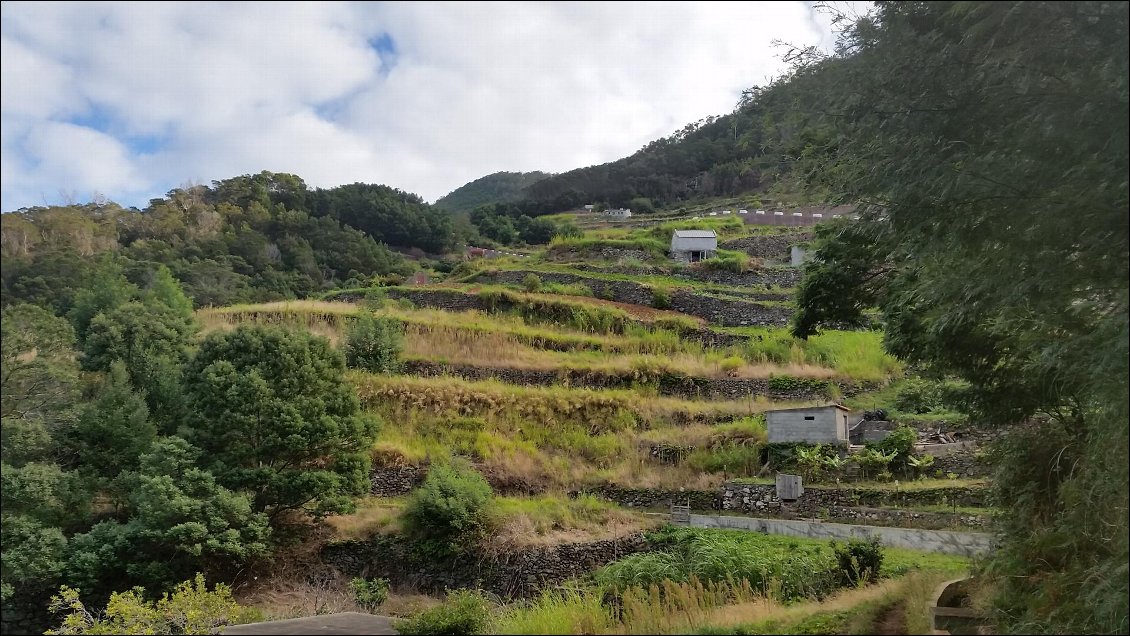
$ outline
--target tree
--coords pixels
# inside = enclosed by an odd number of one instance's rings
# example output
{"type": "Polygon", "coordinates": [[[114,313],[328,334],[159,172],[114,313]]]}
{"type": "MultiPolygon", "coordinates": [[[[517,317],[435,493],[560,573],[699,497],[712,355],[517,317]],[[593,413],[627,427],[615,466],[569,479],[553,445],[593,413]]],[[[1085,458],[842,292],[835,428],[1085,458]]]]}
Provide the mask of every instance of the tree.
{"type": "Polygon", "coordinates": [[[35,306],[16,305],[4,309],[0,321],[0,376],[3,380],[0,395],[0,490],[3,494],[3,506],[0,512],[0,599],[5,601],[29,589],[33,598],[38,589],[53,585],[62,568],[66,538],[60,526],[74,522],[86,512],[84,492],[57,462],[60,456],[57,439],[69,433],[79,392],[78,368],[74,360],[74,333],[67,321],[35,306]]]}
{"type": "Polygon", "coordinates": [[[29,305],[16,305],[4,309],[0,318],[0,414],[5,418],[12,418],[56,424],[67,417],[78,396],[78,367],[74,360],[74,331],[67,322],[40,308],[29,305]]]}
{"type": "Polygon", "coordinates": [[[179,315],[190,321],[193,316],[193,305],[191,299],[186,296],[180,284],[173,276],[169,268],[162,264],[158,266],[153,282],[147,291],[147,296],[155,302],[173,310],[175,314],[179,315]]]}
{"type": "Polygon", "coordinates": [[[95,317],[90,324],[84,348],[83,365],[88,370],[109,370],[115,362],[120,362],[128,375],[129,381],[141,392],[154,419],[165,433],[173,433],[185,415],[181,368],[187,358],[190,340],[197,327],[189,314],[150,299],[149,303],[131,302],[95,317]]]}
{"type": "Polygon", "coordinates": [[[85,407],[75,427],[73,442],[76,447],[81,469],[107,480],[115,477],[124,470],[137,469],[142,454],[148,450],[156,438],[157,430],[149,418],[149,412],[144,400],[134,392],[124,365],[119,361],[113,363],[96,400],[85,407]]]}
{"type": "Polygon", "coordinates": [[[1130,362],[1130,284],[1130,208],[1126,175],[1130,170],[1130,49],[1130,7],[1125,3],[881,2],[874,14],[851,24],[833,57],[818,60],[802,54],[790,84],[797,98],[819,97],[820,111],[801,112],[794,122],[813,130],[817,144],[795,165],[810,187],[830,189],[839,201],[859,204],[860,217],[819,249],[799,299],[807,319],[798,322],[802,334],[814,323],[853,315],[853,304],[836,306],[832,290],[860,304],[873,302],[883,315],[887,349],[936,377],[955,376],[969,383],[965,396],[980,419],[1002,425],[1042,412],[1063,433],[1061,445],[1019,444],[1001,458],[994,487],[1006,509],[1000,520],[1005,536],[984,571],[992,580],[996,619],[1008,630],[1113,633],[1128,629],[1126,562],[1130,559],[1128,445],[1130,362]],[[1071,599],[1057,593],[1065,589],[1086,590],[1071,599]]]}
{"type": "Polygon", "coordinates": [[[377,317],[367,312],[358,316],[348,329],[346,336],[345,352],[347,366],[377,373],[392,373],[400,368],[399,354],[403,348],[403,337],[401,323],[388,317],[377,317]]]}
{"type": "Polygon", "coordinates": [[[252,511],[249,498],[220,486],[212,474],[197,467],[201,452],[180,438],[170,437],[154,442],[147,453],[141,456],[138,471],[123,474],[116,489],[125,494],[125,522],[103,521],[93,527],[90,532],[74,536],[68,547],[68,580],[76,581],[88,589],[101,590],[106,583],[127,580],[162,590],[197,571],[230,575],[248,559],[266,554],[270,531],[265,515],[252,511]]]}
{"type": "Polygon", "coordinates": [[[89,287],[81,289],[76,295],[74,305],[68,314],[80,342],[84,342],[91,322],[98,314],[113,310],[136,297],[139,292],[137,286],[129,282],[123,274],[121,264],[110,255],[105,255],[99,259],[95,269],[93,281],[89,287]]]}
{"type": "Polygon", "coordinates": [[[223,486],[250,493],[254,512],[267,512],[272,519],[286,510],[301,510],[317,516],[350,510],[354,499],[368,490],[369,446],[376,433],[376,421],[359,413],[359,402],[351,386],[344,381],[344,358],[323,338],[304,333],[257,327],[242,327],[230,332],[209,334],[186,369],[186,390],[190,406],[189,435],[203,449],[207,464],[223,486]]]}

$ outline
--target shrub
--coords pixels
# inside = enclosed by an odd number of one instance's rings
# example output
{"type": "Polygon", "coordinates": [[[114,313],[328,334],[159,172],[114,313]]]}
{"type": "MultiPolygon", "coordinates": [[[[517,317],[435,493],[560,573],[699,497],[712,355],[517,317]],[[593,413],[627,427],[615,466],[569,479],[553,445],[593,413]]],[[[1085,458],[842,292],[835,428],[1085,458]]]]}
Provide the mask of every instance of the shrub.
{"type": "Polygon", "coordinates": [[[657,309],[670,309],[672,301],[671,297],[671,293],[669,289],[662,287],[651,287],[652,295],[652,306],[657,309]]]}
{"type": "Polygon", "coordinates": [[[733,375],[739,369],[745,366],[745,360],[739,356],[730,356],[720,361],[719,365],[721,370],[728,375],[733,375]]]}
{"type": "Polygon", "coordinates": [[[488,509],[493,496],[492,489],[482,476],[466,464],[454,465],[439,464],[431,467],[423,484],[410,497],[404,509],[404,518],[409,530],[420,537],[454,543],[466,538],[483,529],[488,518],[488,509]]]}
{"type": "Polygon", "coordinates": [[[850,540],[845,547],[833,542],[832,544],[842,585],[853,585],[877,581],[884,556],[878,538],[874,537],[869,540],[855,539],[850,540]]]}
{"type": "Polygon", "coordinates": [[[904,472],[908,469],[910,457],[918,438],[916,429],[903,425],[890,432],[886,437],[878,442],[868,445],[869,448],[873,448],[882,454],[892,456],[889,464],[893,470],[904,472]]]}
{"type": "Polygon", "coordinates": [[[346,336],[345,353],[348,366],[376,373],[394,373],[399,367],[399,355],[403,347],[403,337],[400,323],[392,319],[383,317],[379,318],[367,313],[362,313],[350,327],[346,336]]]}
{"type": "Polygon", "coordinates": [[[699,266],[705,269],[713,271],[728,271],[736,273],[744,273],[749,267],[749,256],[743,252],[723,250],[718,250],[717,255],[713,258],[708,259],[701,261],[699,266]]]}
{"type": "Polygon", "coordinates": [[[357,604],[369,612],[373,612],[387,600],[389,589],[389,580],[383,578],[367,579],[358,577],[352,579],[350,583],[357,604]]]}
{"type": "Polygon", "coordinates": [[[407,620],[399,621],[395,626],[398,633],[409,636],[418,635],[472,635],[486,633],[492,611],[492,604],[480,590],[457,590],[449,593],[443,604],[426,610],[407,620]]]}
{"type": "Polygon", "coordinates": [[[365,290],[362,306],[369,311],[373,311],[381,309],[388,303],[388,299],[387,292],[383,289],[377,287],[373,287],[365,290]]]}
{"type": "Polygon", "coordinates": [[[525,276],[523,280],[523,289],[528,292],[533,293],[539,291],[542,286],[542,282],[539,276],[533,273],[530,273],[525,276]]]}
{"type": "Polygon", "coordinates": [[[263,617],[258,610],[241,606],[234,601],[230,587],[217,583],[212,591],[208,591],[203,574],[197,574],[194,580],[181,583],[173,592],[156,601],[144,600],[144,588],[135,588],[127,592],[112,593],[104,613],[97,616],[82,604],[79,591],[63,585],[58,596],[52,597],[49,610],[55,613],[69,611],[59,626],[45,634],[217,634],[220,627],[258,621],[263,617]]]}

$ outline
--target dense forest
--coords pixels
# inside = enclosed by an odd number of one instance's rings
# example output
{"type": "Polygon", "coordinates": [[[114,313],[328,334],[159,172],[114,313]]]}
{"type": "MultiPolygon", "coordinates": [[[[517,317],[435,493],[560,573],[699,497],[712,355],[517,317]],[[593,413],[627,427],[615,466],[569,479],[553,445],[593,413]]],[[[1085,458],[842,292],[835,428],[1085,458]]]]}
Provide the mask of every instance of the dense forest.
{"type": "MultiPolygon", "coordinates": [[[[514,219],[522,215],[533,217],[577,208],[585,204],[599,204],[648,212],[689,200],[765,191],[773,185],[789,179],[795,163],[821,146],[824,129],[798,124],[791,115],[794,111],[818,109],[817,96],[798,92],[789,75],[745,91],[734,112],[693,122],[671,135],[652,142],[631,156],[612,162],[573,170],[540,179],[525,187],[519,197],[507,192],[507,198],[484,199],[478,207],[488,207],[490,213],[514,219]]],[[[807,193],[818,200],[825,195],[823,189],[807,193]]]]}
{"type": "Polygon", "coordinates": [[[455,244],[455,227],[449,214],[425,204],[419,197],[380,185],[354,184],[328,189],[308,189],[300,177],[266,172],[215,182],[211,187],[195,186],[176,189],[139,210],[107,203],[31,208],[1,216],[0,255],[3,259],[2,290],[4,303],[33,302],[63,314],[71,308],[77,291],[91,285],[94,259],[118,260],[129,280],[140,285],[148,284],[158,264],[167,266],[197,306],[303,297],[341,285],[362,285],[374,275],[411,272],[411,266],[389,246],[421,253],[443,253],[455,244]]]}
{"type": "Polygon", "coordinates": [[[537,171],[531,172],[499,172],[479,178],[460,187],[436,201],[433,206],[455,213],[468,213],[481,205],[497,203],[508,203],[521,200],[524,196],[524,189],[536,182],[552,175],[537,171]]]}

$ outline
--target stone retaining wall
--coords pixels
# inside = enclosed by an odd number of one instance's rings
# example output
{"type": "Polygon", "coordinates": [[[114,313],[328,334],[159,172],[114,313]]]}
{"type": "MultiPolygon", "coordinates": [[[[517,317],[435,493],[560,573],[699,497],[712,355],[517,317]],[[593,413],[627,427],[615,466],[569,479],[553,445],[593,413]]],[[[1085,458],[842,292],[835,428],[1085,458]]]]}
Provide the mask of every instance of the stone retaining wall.
{"type": "Polygon", "coordinates": [[[652,549],[642,532],[609,540],[527,548],[496,556],[469,554],[440,558],[420,555],[406,538],[395,536],[377,536],[368,541],[350,541],[327,544],[321,551],[322,560],[349,576],[377,577],[388,578],[394,585],[412,587],[424,592],[441,592],[447,589],[478,587],[507,598],[521,598],[533,596],[540,590],[582,575],[628,555],[652,549]]]}
{"type": "Polygon", "coordinates": [[[814,236],[810,231],[805,233],[760,235],[746,237],[720,242],[718,247],[725,249],[742,251],[753,257],[760,258],[766,261],[788,262],[790,258],[790,248],[794,245],[812,240],[814,236]]]}
{"type": "MultiPolygon", "coordinates": [[[[675,290],[671,295],[671,309],[690,315],[703,318],[715,324],[723,326],[787,326],[794,310],[789,306],[767,305],[745,300],[719,298],[686,290],[675,290]]],[[[622,303],[645,306],[654,306],[652,289],[644,284],[631,281],[598,279],[575,274],[556,272],[531,272],[523,270],[502,270],[482,273],[476,280],[486,283],[521,285],[530,272],[536,274],[544,283],[565,284],[582,284],[590,289],[594,297],[622,303]]],[[[764,277],[760,274],[735,274],[724,272],[712,272],[717,281],[729,284],[748,286],[760,283],[764,277]]]]}
{"type": "Polygon", "coordinates": [[[737,529],[764,533],[824,540],[829,539],[843,541],[855,538],[865,539],[873,537],[878,538],[883,545],[932,552],[961,555],[969,557],[988,552],[993,546],[993,536],[985,533],[886,527],[777,519],[770,519],[717,515],[691,515],[690,522],[691,527],[737,529]]]}
{"type": "MultiPolygon", "coordinates": [[[[489,313],[493,308],[476,295],[453,289],[418,289],[384,288],[387,297],[393,299],[407,299],[417,306],[456,312],[475,310],[489,313]]],[[[700,329],[696,331],[689,331],[679,334],[684,339],[700,341],[704,346],[721,348],[743,344],[748,340],[748,336],[718,332],[708,329],[700,329]]],[[[365,297],[361,293],[346,293],[332,297],[333,300],[344,302],[359,302],[365,297]]],[[[630,303],[651,306],[651,290],[644,290],[648,297],[642,302],[630,303]]],[[[730,301],[746,305],[753,304],[730,301]]],[[[649,324],[641,320],[639,324],[649,324]]],[[[763,305],[753,305],[759,308],[763,305]]]]}
{"type": "MultiPolygon", "coordinates": [[[[636,267],[623,265],[605,266],[582,263],[573,263],[568,266],[579,271],[588,271],[602,273],[612,273],[630,276],[662,275],[685,280],[704,282],[737,287],[769,286],[787,289],[795,288],[804,274],[797,268],[767,267],[740,273],[727,271],[717,271],[694,267],[636,267]]],[[[785,251],[786,261],[789,253],[786,247],[785,251]]]]}
{"type": "MultiPolygon", "coordinates": [[[[786,504],[793,514],[814,515],[822,510],[838,507],[904,506],[954,504],[961,506],[986,506],[989,492],[983,488],[936,488],[912,490],[894,490],[846,487],[841,489],[805,486],[803,495],[794,503],[786,504]]],[[[781,511],[781,503],[776,494],[774,484],[748,484],[737,482],[729,482],[721,486],[720,509],[744,512],[781,511]]]]}
{"type": "MultiPolygon", "coordinates": [[[[941,456],[936,456],[930,470],[946,475],[952,473],[960,477],[978,477],[990,475],[993,469],[985,460],[978,456],[979,450],[975,447],[968,447],[960,450],[953,451],[941,456]]],[[[924,452],[929,452],[928,445],[924,452]]]]}
{"type": "MultiPolygon", "coordinates": [[[[559,385],[600,389],[621,389],[648,387],[660,394],[693,399],[705,398],[740,399],[756,396],[765,396],[777,401],[826,400],[825,390],[821,387],[807,386],[791,389],[774,389],[768,379],[730,378],[708,378],[667,374],[646,378],[633,374],[615,375],[601,372],[570,369],[557,369],[545,370],[485,367],[460,364],[446,364],[423,360],[411,360],[403,362],[403,373],[425,377],[453,376],[472,381],[495,379],[511,384],[533,386],[546,386],[559,385]]],[[[845,383],[838,386],[842,394],[848,396],[856,394],[865,387],[845,383]]]]}

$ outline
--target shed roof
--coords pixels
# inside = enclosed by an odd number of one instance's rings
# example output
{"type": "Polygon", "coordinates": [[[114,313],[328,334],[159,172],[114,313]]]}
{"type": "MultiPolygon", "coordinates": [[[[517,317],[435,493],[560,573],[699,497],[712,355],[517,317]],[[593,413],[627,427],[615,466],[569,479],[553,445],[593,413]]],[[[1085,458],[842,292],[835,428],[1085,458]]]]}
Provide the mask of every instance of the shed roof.
{"type": "Polygon", "coordinates": [[[817,406],[799,407],[767,410],[766,413],[779,412],[790,412],[803,411],[820,410],[830,408],[835,408],[849,412],[852,410],[839,404],[831,404],[829,405],[817,406]]]}
{"type": "Polygon", "coordinates": [[[674,230],[674,236],[680,238],[716,238],[716,233],[712,230],[674,230]]]}

